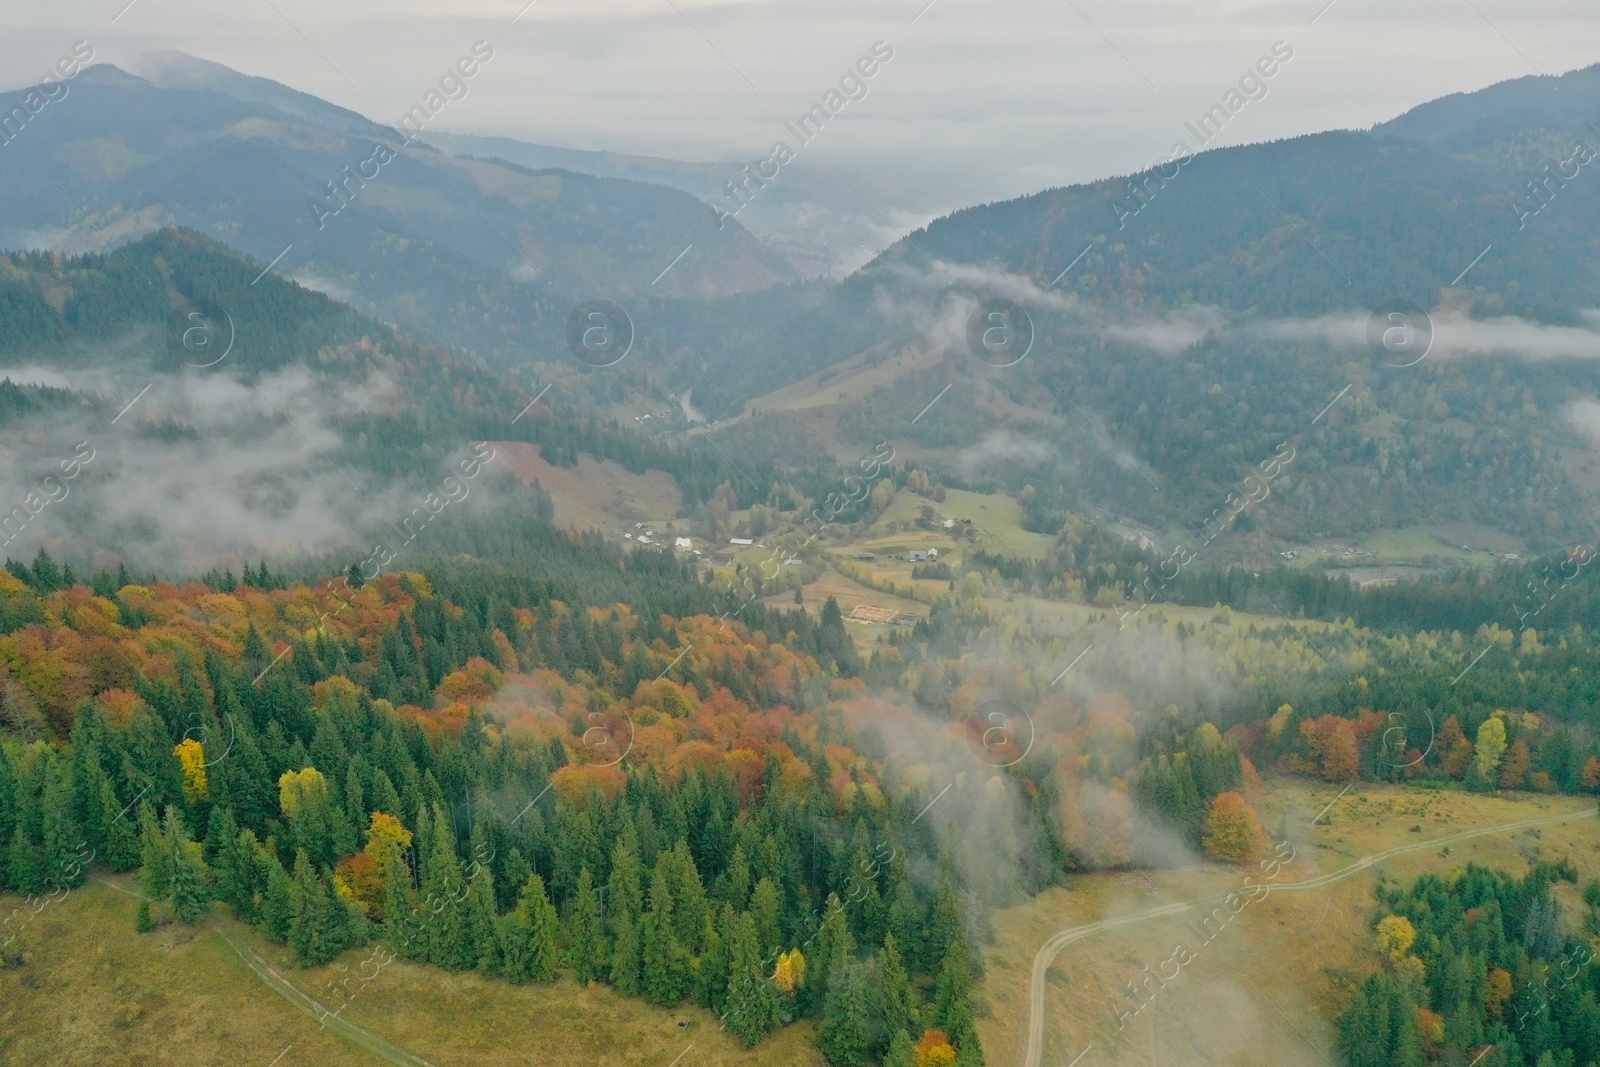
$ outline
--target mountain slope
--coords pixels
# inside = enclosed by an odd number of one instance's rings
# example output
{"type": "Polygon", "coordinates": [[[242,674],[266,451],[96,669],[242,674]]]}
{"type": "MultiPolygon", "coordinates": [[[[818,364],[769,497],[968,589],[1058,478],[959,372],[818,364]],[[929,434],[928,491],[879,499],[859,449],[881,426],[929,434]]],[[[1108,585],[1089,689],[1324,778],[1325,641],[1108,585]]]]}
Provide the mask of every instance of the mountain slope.
{"type": "MultiPolygon", "coordinates": [[[[72,80],[70,95],[32,120],[0,158],[0,247],[41,246],[88,249],[171,222],[198,229],[384,316],[501,359],[559,358],[565,315],[581,299],[644,292],[708,296],[769,285],[792,276],[786,263],[735,224],[720,229],[704,203],[661,186],[456,159],[420,144],[408,144],[394,131],[270,82],[219,70],[192,71],[186,80],[204,88],[163,88],[109,66],[95,66],[72,80]],[[652,287],[663,270],[692,244],[692,250],[652,287]]],[[[0,114],[21,103],[21,92],[0,95],[0,114]]]]}

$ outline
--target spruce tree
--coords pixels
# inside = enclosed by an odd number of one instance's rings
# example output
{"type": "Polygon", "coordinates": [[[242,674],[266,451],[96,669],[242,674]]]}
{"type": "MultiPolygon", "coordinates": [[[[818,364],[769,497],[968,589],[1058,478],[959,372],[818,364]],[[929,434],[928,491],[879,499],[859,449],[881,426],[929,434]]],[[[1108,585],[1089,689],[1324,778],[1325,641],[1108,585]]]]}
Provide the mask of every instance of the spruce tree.
{"type": "Polygon", "coordinates": [[[980,1041],[974,1024],[968,1019],[956,1030],[948,1035],[956,1050],[955,1067],[984,1067],[985,1063],[980,1041]]]}
{"type": "Polygon", "coordinates": [[[139,865],[141,856],[140,842],[132,819],[128,818],[123,806],[118,804],[109,780],[103,778],[99,786],[99,801],[105,846],[100,856],[111,870],[118,873],[134,869],[139,865]]]}
{"type": "Polygon", "coordinates": [[[465,902],[467,889],[455,848],[454,833],[442,808],[435,806],[433,811],[432,848],[425,862],[425,876],[422,893],[421,932],[422,959],[449,970],[467,970],[477,965],[477,952],[467,922],[465,902]]]}
{"type": "Polygon", "coordinates": [[[758,943],[764,956],[769,958],[781,949],[781,931],[779,923],[780,907],[780,895],[775,881],[769,877],[764,877],[756,885],[750,908],[757,927],[758,943]]]}
{"type": "Polygon", "coordinates": [[[972,979],[964,947],[958,942],[950,950],[941,969],[936,986],[932,1026],[952,1036],[964,1027],[972,1024],[973,1015],[970,997],[972,979]]]}
{"type": "Polygon", "coordinates": [[[267,886],[261,909],[261,919],[263,928],[270,938],[280,943],[288,941],[296,906],[293,883],[275,854],[269,850],[263,849],[263,859],[267,869],[267,886]]]}
{"type": "Polygon", "coordinates": [[[908,1031],[901,1030],[894,1033],[890,1042],[888,1050],[883,1060],[883,1067],[916,1067],[916,1058],[915,1047],[908,1031]]]}
{"type": "Polygon", "coordinates": [[[725,932],[728,928],[727,905],[719,907],[717,921],[707,918],[703,954],[697,959],[694,975],[694,995],[697,1005],[721,1011],[726,993],[730,963],[729,948],[725,932]]]}
{"type": "Polygon", "coordinates": [[[576,895],[567,924],[567,940],[576,977],[580,985],[587,985],[605,973],[607,949],[601,918],[599,899],[589,869],[586,865],[580,873],[576,895]]]}
{"type": "MultiPolygon", "coordinates": [[[[878,1012],[883,1024],[881,1041],[888,1041],[898,1032],[912,1030],[915,1026],[915,994],[893,934],[887,933],[878,960],[878,970],[875,991],[878,1012]]],[[[885,1047],[879,1049],[880,1054],[888,1051],[885,1047]]]]}
{"type": "Polygon", "coordinates": [[[14,826],[7,859],[8,874],[11,886],[16,892],[29,895],[39,893],[45,888],[43,869],[38,850],[29,839],[21,819],[14,826]]]}
{"type": "Polygon", "coordinates": [[[172,892],[173,866],[172,862],[173,852],[171,843],[165,835],[150,804],[143,803],[140,812],[141,864],[141,879],[145,895],[157,902],[166,900],[172,892]]]}
{"type": "Polygon", "coordinates": [[[334,901],[329,900],[323,882],[313,867],[305,849],[297,850],[292,885],[292,909],[288,935],[288,944],[300,966],[313,966],[325,963],[335,957],[342,946],[336,944],[334,901]]]}
{"type": "Polygon", "coordinates": [[[778,1015],[777,992],[768,979],[758,941],[753,917],[747,912],[733,917],[729,932],[729,969],[724,1022],[728,1030],[747,1048],[757,1043],[776,1026],[778,1015]]]}
{"type": "Polygon", "coordinates": [[[501,964],[502,946],[496,919],[493,878],[488,865],[480,865],[476,869],[470,882],[465,908],[467,932],[478,969],[487,975],[497,973],[501,964]]]}
{"type": "Polygon", "coordinates": [[[615,847],[607,894],[607,921],[610,928],[612,948],[610,981],[624,995],[636,995],[640,988],[642,963],[639,925],[643,909],[640,865],[634,847],[625,839],[615,847]]]}
{"type": "Polygon", "coordinates": [[[148,901],[141,897],[136,912],[136,932],[141,933],[148,933],[154,929],[154,922],[148,901]]]}
{"type": "Polygon", "coordinates": [[[195,924],[206,914],[211,896],[209,883],[210,873],[203,860],[200,846],[191,840],[176,807],[171,805],[166,809],[163,836],[170,850],[171,884],[171,898],[174,916],[187,925],[195,924]]]}
{"type": "Polygon", "coordinates": [[[391,948],[402,958],[410,960],[424,959],[420,936],[421,918],[417,913],[417,894],[409,871],[398,847],[391,843],[384,849],[379,861],[382,869],[385,889],[385,936],[391,948]]]}
{"type": "Polygon", "coordinates": [[[689,954],[677,937],[673,914],[674,902],[666,879],[667,856],[663,856],[663,862],[658,864],[652,878],[650,908],[642,920],[640,937],[643,969],[642,990],[646,999],[663,1006],[674,1006],[682,1000],[690,981],[689,954]]]}
{"type": "Polygon", "coordinates": [[[552,981],[556,975],[556,936],[558,920],[554,907],[548,901],[542,879],[534,873],[523,888],[517,907],[502,920],[501,935],[504,946],[504,975],[514,984],[552,981]]]}
{"type": "Polygon", "coordinates": [[[824,1012],[829,982],[836,964],[854,960],[854,944],[841,903],[836,895],[830,894],[822,925],[816,937],[816,949],[813,957],[814,965],[808,969],[804,1001],[806,1013],[819,1018],[824,1012]]]}
{"type": "Polygon", "coordinates": [[[835,1067],[861,1067],[868,1062],[869,1046],[869,1013],[865,969],[857,962],[840,958],[835,964],[828,979],[824,1010],[819,1030],[819,1045],[824,1054],[835,1067]]]}

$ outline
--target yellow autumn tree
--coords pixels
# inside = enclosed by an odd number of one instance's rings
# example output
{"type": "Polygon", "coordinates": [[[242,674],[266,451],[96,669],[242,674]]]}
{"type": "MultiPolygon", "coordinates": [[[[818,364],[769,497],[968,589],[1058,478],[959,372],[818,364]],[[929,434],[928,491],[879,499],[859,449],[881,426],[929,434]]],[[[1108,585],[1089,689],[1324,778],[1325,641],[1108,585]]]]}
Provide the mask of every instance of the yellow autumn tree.
{"type": "Polygon", "coordinates": [[[393,844],[402,853],[411,843],[413,836],[396,817],[383,812],[373,812],[370,819],[366,845],[364,851],[376,860],[382,860],[388,845],[393,844]]]}
{"type": "Polygon", "coordinates": [[[1513,984],[1511,974],[1504,969],[1496,967],[1489,970],[1487,984],[1484,994],[1485,1007],[1492,1018],[1498,1019],[1502,1016],[1505,1003],[1509,1000],[1513,993],[1513,984]]]}
{"type": "Polygon", "coordinates": [[[779,956],[772,979],[779,990],[786,993],[791,993],[805,984],[806,960],[798,947],[779,956]]]}
{"type": "Polygon", "coordinates": [[[307,767],[300,771],[287,771],[279,778],[280,807],[286,816],[293,819],[308,805],[327,801],[328,793],[325,776],[314,767],[307,767]]]}
{"type": "Polygon", "coordinates": [[[1379,923],[1377,931],[1379,948],[1396,964],[1405,957],[1414,943],[1416,936],[1415,929],[1407,918],[1397,915],[1389,915],[1379,923]]]}
{"type": "Polygon", "coordinates": [[[1203,842],[1207,850],[1215,858],[1234,863],[1247,863],[1257,858],[1265,848],[1267,836],[1261,827],[1256,813],[1239,792],[1227,791],[1217,795],[1213,801],[1207,823],[1207,832],[1203,842]]]}
{"type": "Polygon", "coordinates": [[[191,801],[207,798],[209,794],[203,745],[195,739],[187,738],[174,748],[173,752],[180,762],[183,772],[183,791],[191,801]]]}

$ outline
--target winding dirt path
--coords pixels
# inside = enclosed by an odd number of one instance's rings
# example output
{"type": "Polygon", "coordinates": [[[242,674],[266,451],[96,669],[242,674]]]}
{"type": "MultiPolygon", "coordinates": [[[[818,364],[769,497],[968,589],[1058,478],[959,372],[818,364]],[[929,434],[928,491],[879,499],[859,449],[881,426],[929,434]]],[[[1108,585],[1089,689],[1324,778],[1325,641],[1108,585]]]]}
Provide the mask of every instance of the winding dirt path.
{"type": "Polygon", "coordinates": [[[399,1067],[436,1067],[430,1062],[387,1040],[375,1033],[330,1012],[314,999],[303,993],[275,970],[270,962],[226,934],[217,931],[216,936],[229,946],[262,982],[292,1005],[365,1050],[399,1067]]]}
{"type": "MultiPolygon", "coordinates": [[[[1223,900],[1235,890],[1203,896],[1187,902],[1178,902],[1058,931],[1047,939],[1034,958],[1031,972],[1029,1035],[1024,1067],[1040,1067],[1044,1042],[1046,974],[1058,955],[1067,945],[1105,931],[1183,912],[1192,907],[1223,900]]],[[[1263,884],[1259,887],[1270,892],[1319,888],[1370,868],[1377,863],[1399,854],[1446,845],[1475,837],[1579,818],[1596,817],[1597,809],[1590,808],[1450,834],[1443,837],[1398,846],[1366,856],[1338,870],[1299,882],[1279,884],[1263,884]]]]}

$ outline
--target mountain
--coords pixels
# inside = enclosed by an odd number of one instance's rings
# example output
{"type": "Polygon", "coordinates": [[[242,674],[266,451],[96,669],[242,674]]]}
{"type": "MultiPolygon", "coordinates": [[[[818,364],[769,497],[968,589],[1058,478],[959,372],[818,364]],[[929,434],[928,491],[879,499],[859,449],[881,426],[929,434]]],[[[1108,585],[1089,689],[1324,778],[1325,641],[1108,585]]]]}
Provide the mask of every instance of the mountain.
{"type": "MultiPolygon", "coordinates": [[[[651,293],[705,297],[763,287],[794,277],[787,262],[735,223],[720,228],[707,206],[685,193],[656,185],[449,156],[357,115],[268,81],[192,62],[167,64],[163,86],[105,65],[90,67],[70,82],[70,94],[30,120],[0,155],[0,246],[90,250],[171,223],[208,233],[290,275],[431,336],[509,363],[535,353],[557,358],[566,316],[580,300],[651,293]]],[[[0,115],[23,107],[28,91],[0,94],[0,115]]]]}
{"type": "MultiPolygon", "coordinates": [[[[976,198],[975,193],[917,172],[866,172],[796,162],[783,167],[780,178],[761,188],[737,217],[766,243],[784,253],[803,276],[841,277],[867,262],[882,248],[919,223],[976,198]]],[[[725,183],[739,181],[744,162],[701,163],[531,144],[508,138],[430,132],[422,140],[453,155],[502,159],[537,169],[551,168],[671,186],[708,202],[730,204],[725,183]]]]}
{"type": "Polygon", "coordinates": [[[426,344],[288,279],[192,230],[164,229],[105,254],[12,253],[0,255],[0,497],[0,552],[21,559],[40,543],[77,562],[113,556],[178,574],[268,554],[278,561],[366,553],[375,542],[400,546],[408,557],[439,558],[502,543],[515,519],[551,517],[550,495],[512,480],[513,459],[537,445],[547,463],[573,467],[583,452],[633,473],[664,472],[684,507],[695,508],[740,470],[771,476],[762,465],[733,464],[706,447],[682,449],[644,440],[568,404],[535,404],[508,376],[480,359],[426,344]]]}
{"type": "Polygon", "coordinates": [[[1256,556],[1321,537],[1350,537],[1403,525],[1475,522],[1543,544],[1593,535],[1586,501],[1600,486],[1586,413],[1596,400],[1590,361],[1600,355],[1593,317],[1600,277],[1600,183],[1588,174],[1600,134],[1578,116],[1600,114],[1600,67],[1552,80],[1521,80],[1425,106],[1369,131],[1336,131],[1258,145],[1200,151],[1150,171],[964,209],[909,235],[839,286],[755,307],[747,295],[674,310],[678,344],[694,354],[669,370],[735,446],[756,455],[829,453],[848,462],[886,437],[948,481],[1033,488],[1032,528],[1053,532],[1066,514],[1099,507],[1134,516],[1174,541],[1226,501],[1252,467],[1290,439],[1300,448],[1294,497],[1282,491],[1263,512],[1256,556]],[[1009,299],[1028,310],[1034,343],[1027,359],[1009,368],[991,367],[968,348],[970,316],[984,299],[1009,299]],[[1437,344],[1427,361],[1399,367],[1368,347],[1373,310],[1397,300],[1431,311],[1437,344]]]}

